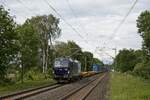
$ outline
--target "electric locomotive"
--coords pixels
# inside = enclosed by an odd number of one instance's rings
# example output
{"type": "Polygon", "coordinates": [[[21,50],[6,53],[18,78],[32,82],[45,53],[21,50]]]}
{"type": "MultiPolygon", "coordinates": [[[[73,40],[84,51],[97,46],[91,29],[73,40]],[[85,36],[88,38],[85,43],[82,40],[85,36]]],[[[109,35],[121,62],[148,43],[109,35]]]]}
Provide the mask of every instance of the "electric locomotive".
{"type": "Polygon", "coordinates": [[[81,68],[81,63],[79,61],[71,59],[72,58],[59,57],[61,58],[57,58],[55,59],[53,69],[54,79],[58,81],[58,82],[67,80],[68,81],[80,78],[81,68]]]}

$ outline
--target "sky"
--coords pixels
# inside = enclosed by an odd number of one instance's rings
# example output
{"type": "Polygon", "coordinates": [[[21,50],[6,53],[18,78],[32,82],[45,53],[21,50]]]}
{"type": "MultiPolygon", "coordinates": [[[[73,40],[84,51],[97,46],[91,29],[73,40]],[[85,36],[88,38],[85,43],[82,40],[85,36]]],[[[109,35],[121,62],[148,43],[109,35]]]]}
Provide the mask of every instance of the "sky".
{"type": "Polygon", "coordinates": [[[4,6],[8,11],[8,8],[11,15],[12,16],[13,16],[15,21],[19,24],[23,24],[27,18],[31,18],[32,16],[53,14],[55,16],[60,19],[60,27],[62,30],[61,37],[54,41],[62,41],[67,42],[65,41],[71,40],[75,41],[83,50],[84,51],[89,51],[95,54],[94,55],[94,56],[99,58],[105,62],[105,63],[109,63],[112,62],[112,58],[115,56],[115,52],[112,48],[117,48],[117,54],[121,49],[125,48],[129,49],[131,48],[136,50],[141,48],[142,43],[142,39],[141,38],[137,32],[136,21],[141,12],[145,10],[150,10],[150,0],[138,0],[135,6],[130,13],[126,19],[117,32],[113,32],[119,24],[123,19],[135,1],[136,0],[0,0],[0,4],[4,6]],[[55,13],[48,5],[48,3],[54,7],[61,16],[62,17],[61,19],[60,16],[55,13]],[[62,20],[62,18],[75,29],[78,32],[72,31],[74,30],[70,27],[62,20]]]}

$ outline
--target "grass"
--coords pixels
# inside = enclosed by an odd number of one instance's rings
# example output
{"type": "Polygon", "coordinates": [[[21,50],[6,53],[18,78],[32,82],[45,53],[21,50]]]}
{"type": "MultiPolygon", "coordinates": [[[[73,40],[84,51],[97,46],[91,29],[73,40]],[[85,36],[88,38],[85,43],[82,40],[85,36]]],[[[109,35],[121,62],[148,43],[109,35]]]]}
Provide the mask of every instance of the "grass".
{"type": "Polygon", "coordinates": [[[0,85],[0,96],[8,94],[19,91],[23,90],[37,87],[51,84],[55,83],[55,81],[51,79],[47,80],[46,79],[44,80],[39,80],[31,81],[27,81],[22,84],[22,83],[11,84],[7,85],[0,85]]]}
{"type": "Polygon", "coordinates": [[[150,100],[150,80],[143,80],[139,78],[129,75],[127,75],[115,72],[112,72],[111,74],[111,78],[110,83],[111,81],[110,96],[110,100],[150,100]]]}

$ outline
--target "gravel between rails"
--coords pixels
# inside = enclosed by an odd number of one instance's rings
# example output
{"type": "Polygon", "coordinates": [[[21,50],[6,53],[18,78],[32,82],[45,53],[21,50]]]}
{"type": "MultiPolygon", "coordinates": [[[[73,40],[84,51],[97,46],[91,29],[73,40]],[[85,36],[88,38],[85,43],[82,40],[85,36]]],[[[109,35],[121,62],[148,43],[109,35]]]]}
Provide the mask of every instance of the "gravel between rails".
{"type": "MultiPolygon", "coordinates": [[[[97,87],[97,86],[100,82],[103,83],[103,81],[105,78],[107,74],[106,72],[104,75],[98,78],[93,81],[89,82],[89,84],[85,85],[82,86],[82,87],[75,90],[71,93],[66,95],[66,96],[59,100],[85,100],[91,92],[91,90],[92,92],[94,88],[97,87]]],[[[93,100],[92,98],[91,100],[93,100]]]]}
{"type": "Polygon", "coordinates": [[[39,94],[25,99],[26,100],[61,100],[62,98],[63,97],[68,94],[72,91],[78,88],[80,88],[84,85],[91,81],[93,81],[102,75],[103,74],[97,74],[99,75],[95,75],[91,77],[85,78],[79,81],[73,83],[67,84],[65,85],[52,90],[45,92],[39,94]]]}
{"type": "Polygon", "coordinates": [[[109,84],[110,86],[109,82],[109,78],[110,78],[109,72],[104,79],[103,77],[103,80],[94,88],[84,100],[108,100],[107,96],[109,95],[107,94],[109,89],[108,88],[109,84]]]}

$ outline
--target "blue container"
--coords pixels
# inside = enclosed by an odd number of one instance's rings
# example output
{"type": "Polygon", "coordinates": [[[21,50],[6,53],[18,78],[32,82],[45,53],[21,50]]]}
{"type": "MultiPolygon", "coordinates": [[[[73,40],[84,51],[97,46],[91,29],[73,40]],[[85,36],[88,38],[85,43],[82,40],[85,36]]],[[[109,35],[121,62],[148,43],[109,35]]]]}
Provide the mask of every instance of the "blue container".
{"type": "Polygon", "coordinates": [[[94,72],[99,73],[101,68],[100,65],[96,64],[93,64],[92,68],[94,72]]]}

